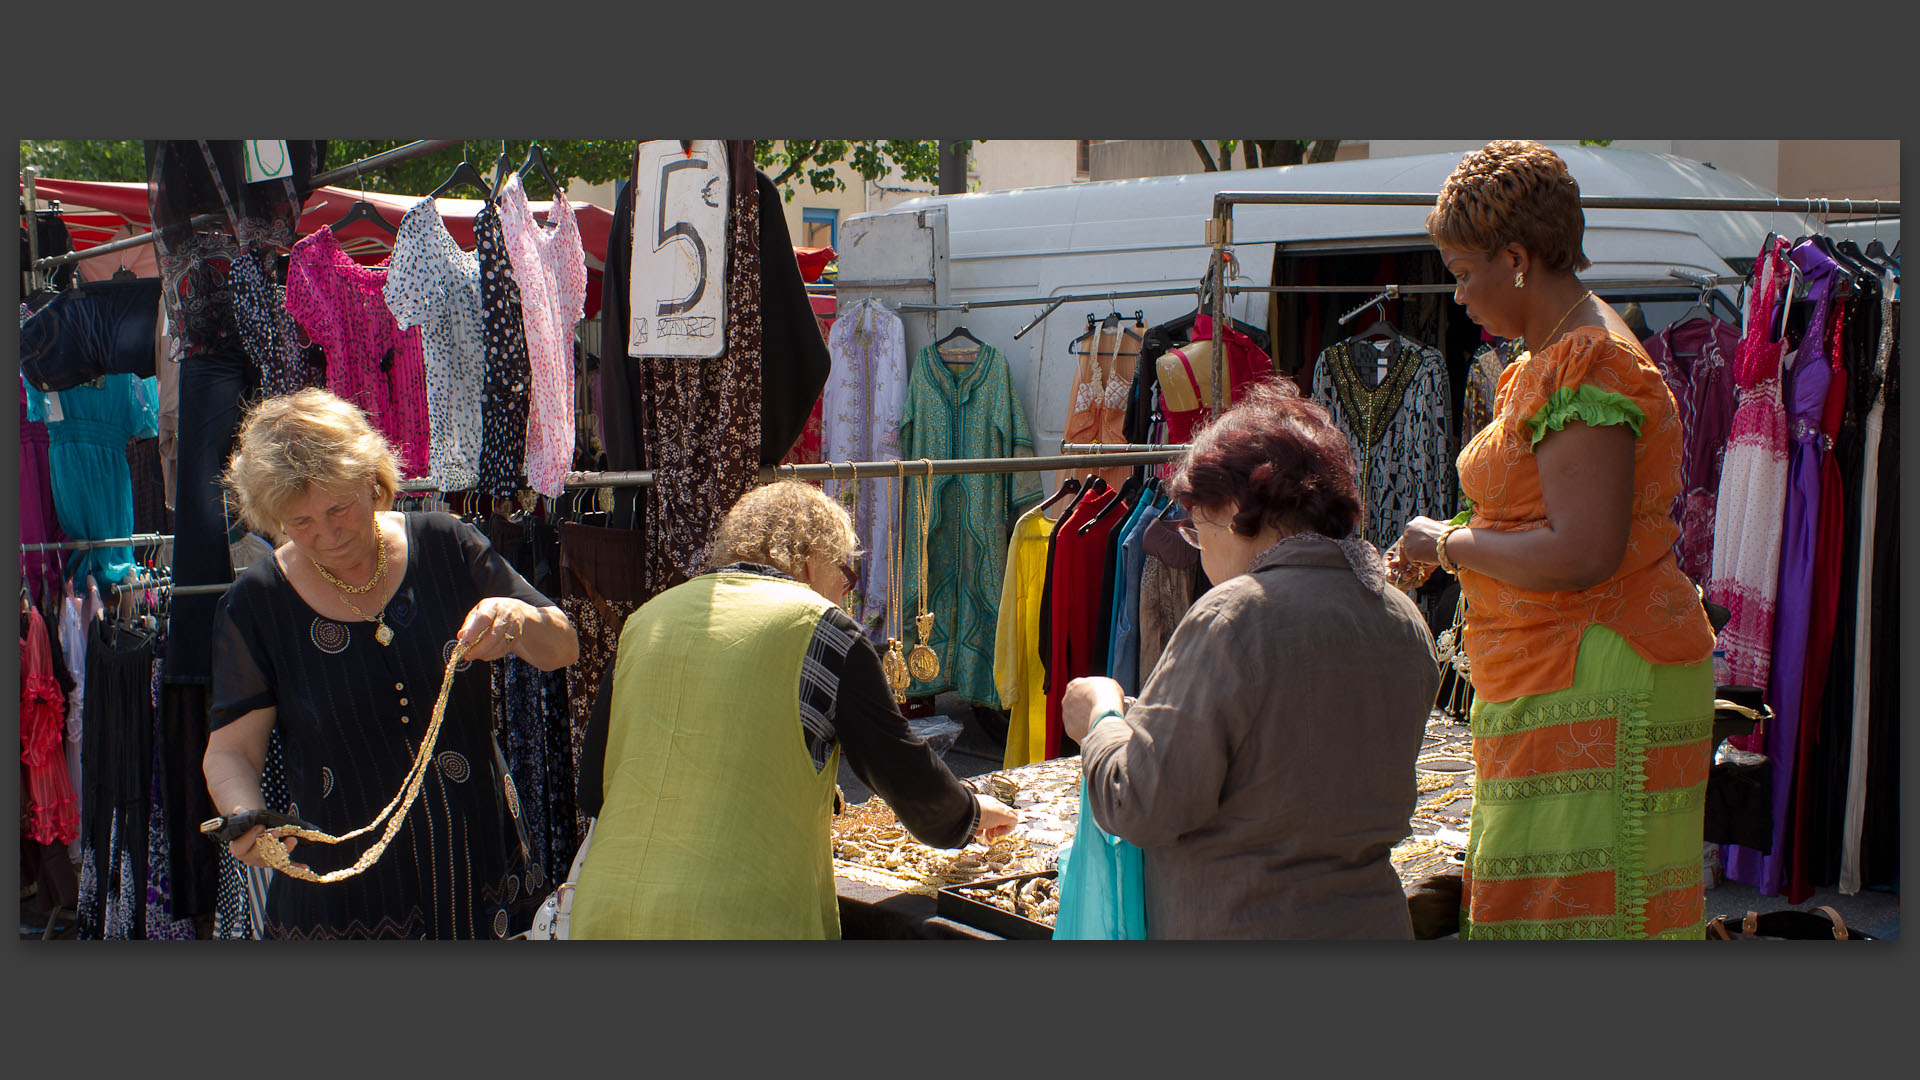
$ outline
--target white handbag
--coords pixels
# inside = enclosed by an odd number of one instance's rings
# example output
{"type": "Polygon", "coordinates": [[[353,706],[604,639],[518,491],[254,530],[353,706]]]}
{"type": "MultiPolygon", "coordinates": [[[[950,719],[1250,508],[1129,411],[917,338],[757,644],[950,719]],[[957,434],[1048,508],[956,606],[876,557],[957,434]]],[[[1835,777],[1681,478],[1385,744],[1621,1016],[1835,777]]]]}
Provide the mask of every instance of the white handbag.
{"type": "Polygon", "coordinates": [[[572,862],[568,876],[542,903],[529,930],[515,938],[521,940],[567,940],[569,936],[570,915],[574,892],[578,878],[591,844],[595,819],[590,817],[586,834],[572,862]]]}

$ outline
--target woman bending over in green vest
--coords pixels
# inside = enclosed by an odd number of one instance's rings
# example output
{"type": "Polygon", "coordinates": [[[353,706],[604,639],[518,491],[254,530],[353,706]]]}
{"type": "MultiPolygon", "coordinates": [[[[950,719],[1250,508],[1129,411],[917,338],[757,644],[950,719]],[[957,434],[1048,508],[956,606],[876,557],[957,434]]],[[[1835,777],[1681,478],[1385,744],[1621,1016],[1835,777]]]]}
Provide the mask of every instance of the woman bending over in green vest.
{"type": "Polygon", "coordinates": [[[579,875],[571,916],[572,938],[833,939],[840,933],[828,832],[841,752],[857,776],[885,800],[916,840],[949,850],[1006,833],[1017,821],[1010,807],[962,786],[925,742],[913,736],[888,691],[877,654],[856,623],[837,607],[850,580],[857,539],[848,512],[811,485],[784,481],[751,491],[734,506],[711,542],[708,571],[655,597],[626,620],[611,679],[603,681],[582,769],[602,781],[595,834],[579,875]],[[600,730],[605,731],[604,765],[596,765],[600,730]]]}

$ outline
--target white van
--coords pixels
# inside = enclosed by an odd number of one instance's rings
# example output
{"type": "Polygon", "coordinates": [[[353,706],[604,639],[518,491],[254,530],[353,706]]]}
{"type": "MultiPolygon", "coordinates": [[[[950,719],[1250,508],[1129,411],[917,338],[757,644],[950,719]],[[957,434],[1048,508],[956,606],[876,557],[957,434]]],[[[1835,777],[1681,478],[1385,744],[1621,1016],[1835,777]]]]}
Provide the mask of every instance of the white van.
{"type": "MultiPolygon", "coordinates": [[[[1197,286],[1209,263],[1205,232],[1214,194],[1222,190],[1435,193],[1462,155],[1436,154],[918,198],[888,212],[852,217],[841,228],[837,289],[841,308],[868,295],[899,304],[945,304],[1197,286]]],[[[1310,282],[1349,285],[1450,282],[1423,229],[1426,207],[1244,205],[1234,208],[1234,247],[1245,286],[1310,282]]],[[[1615,305],[1639,298],[1651,329],[1658,329],[1697,299],[1699,290],[1678,282],[1664,289],[1609,290],[1607,281],[1665,280],[1673,269],[1695,274],[1744,275],[1770,229],[1797,236],[1812,230],[1812,219],[1787,213],[1588,210],[1584,249],[1594,265],[1582,278],[1615,305]]],[[[1019,341],[1013,337],[1045,309],[1040,305],[903,315],[909,357],[959,324],[1006,354],[1040,454],[1058,452],[1075,365],[1068,343],[1086,331],[1087,316],[1139,312],[1148,327],[1195,311],[1197,293],[1178,296],[1065,303],[1019,341]]],[[[1586,195],[1775,197],[1749,181],[1695,161],[1635,151],[1557,147],[1586,195]]],[[[1240,293],[1230,304],[1233,317],[1269,331],[1277,367],[1291,374],[1343,333],[1337,316],[1367,301],[1372,291],[1305,296],[1240,293]]],[[[1445,294],[1404,298],[1387,312],[1401,330],[1443,346],[1457,389],[1477,331],[1445,294]]],[[[1736,290],[1728,287],[1722,315],[1729,313],[1736,290]]]]}

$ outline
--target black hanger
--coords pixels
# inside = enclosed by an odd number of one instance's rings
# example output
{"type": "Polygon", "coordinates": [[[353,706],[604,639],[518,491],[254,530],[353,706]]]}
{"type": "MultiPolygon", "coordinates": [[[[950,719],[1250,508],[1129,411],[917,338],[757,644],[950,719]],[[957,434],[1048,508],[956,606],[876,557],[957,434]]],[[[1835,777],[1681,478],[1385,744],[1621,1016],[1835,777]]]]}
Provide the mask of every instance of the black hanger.
{"type": "Polygon", "coordinates": [[[427,196],[432,199],[439,199],[451,188],[464,184],[479,191],[484,199],[491,199],[493,191],[471,163],[463,159],[446,181],[427,196]]]}
{"type": "Polygon", "coordinates": [[[508,143],[503,139],[501,151],[494,164],[492,189],[494,198],[499,198],[505,178],[512,166],[508,154],[508,143]]]}
{"type": "Polygon", "coordinates": [[[977,360],[977,349],[985,347],[985,343],[972,334],[965,325],[957,325],[947,335],[934,343],[934,347],[937,351],[940,347],[957,338],[963,337],[975,344],[976,350],[975,356],[963,359],[948,360],[942,356],[942,362],[960,366],[970,365],[977,360]]]}
{"type": "Polygon", "coordinates": [[[1081,484],[1077,477],[1068,476],[1063,482],[1058,490],[1041,503],[1038,509],[1043,512],[1069,493],[1076,493],[1081,489],[1081,484]]]}
{"type": "Polygon", "coordinates": [[[115,281],[127,281],[136,280],[137,276],[131,269],[124,265],[122,265],[112,273],[110,280],[115,281]]]}
{"type": "Polygon", "coordinates": [[[371,221],[388,234],[397,236],[397,227],[386,220],[371,203],[362,198],[351,205],[341,218],[332,224],[329,229],[337,233],[350,224],[361,221],[371,221]]]}
{"type": "Polygon", "coordinates": [[[1088,494],[1106,489],[1107,485],[1104,479],[1095,474],[1090,473],[1085,480],[1081,482],[1079,489],[1063,511],[1058,520],[1063,521],[1070,517],[1079,504],[1088,494]]]}
{"type": "Polygon", "coordinates": [[[557,195],[562,189],[554,176],[546,160],[541,146],[537,142],[531,144],[526,160],[518,170],[518,174],[523,181],[531,170],[537,166],[547,181],[552,192],[557,195]]]}
{"type": "Polygon", "coordinates": [[[1130,476],[1124,482],[1114,498],[1110,500],[1085,524],[1079,530],[1079,535],[1084,535],[1099,522],[1115,512],[1116,508],[1127,504],[1129,499],[1139,490],[1140,482],[1138,476],[1130,476]]]}

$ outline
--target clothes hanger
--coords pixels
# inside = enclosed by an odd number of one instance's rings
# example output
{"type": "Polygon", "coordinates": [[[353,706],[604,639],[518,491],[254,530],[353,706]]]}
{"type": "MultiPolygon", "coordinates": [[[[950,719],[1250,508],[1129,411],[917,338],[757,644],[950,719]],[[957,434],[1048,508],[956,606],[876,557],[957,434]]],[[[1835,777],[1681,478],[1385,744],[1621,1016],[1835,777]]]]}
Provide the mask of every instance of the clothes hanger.
{"type": "Polygon", "coordinates": [[[1078,478],[1067,476],[1057,491],[1040,504],[1038,510],[1043,512],[1059,501],[1063,496],[1081,491],[1081,483],[1078,478]]]}
{"type": "Polygon", "coordinates": [[[492,190],[494,199],[498,199],[502,192],[502,188],[507,175],[512,166],[508,154],[508,143],[503,139],[501,151],[494,164],[492,190]]]}
{"type": "Polygon", "coordinates": [[[426,197],[433,199],[441,198],[449,189],[464,184],[481,192],[483,199],[491,199],[493,190],[465,155],[463,146],[463,157],[460,163],[443,183],[426,197]]]}
{"type": "Polygon", "coordinates": [[[541,146],[536,142],[531,144],[526,160],[518,170],[518,174],[523,182],[531,169],[537,166],[548,183],[552,193],[558,195],[561,191],[561,186],[555,178],[546,160],[541,146]]]}
{"type": "Polygon", "coordinates": [[[1085,524],[1080,527],[1079,534],[1083,536],[1099,522],[1115,512],[1116,508],[1128,504],[1129,500],[1138,492],[1140,482],[1137,476],[1129,476],[1118,491],[1116,497],[1110,500],[1085,524]]]}
{"type": "Polygon", "coordinates": [[[1095,473],[1090,473],[1085,480],[1081,481],[1079,489],[1056,520],[1065,521],[1089,494],[1106,489],[1107,485],[1104,480],[1095,473]]]}
{"type": "Polygon", "coordinates": [[[985,347],[985,343],[972,334],[965,325],[957,325],[944,337],[933,343],[936,352],[949,342],[962,337],[972,342],[975,347],[975,355],[964,359],[948,360],[942,356],[942,362],[960,366],[972,365],[977,359],[977,349],[985,347]]]}
{"type": "Polygon", "coordinates": [[[362,177],[361,198],[351,205],[341,218],[330,225],[330,230],[337,234],[346,226],[362,221],[369,221],[390,235],[397,235],[397,227],[386,220],[371,203],[365,199],[364,177],[362,177]]]}

